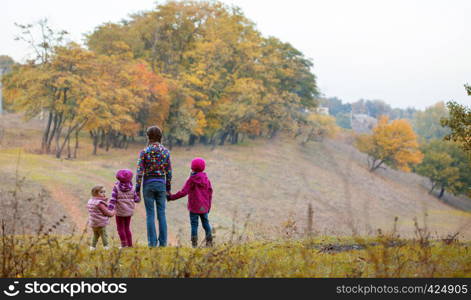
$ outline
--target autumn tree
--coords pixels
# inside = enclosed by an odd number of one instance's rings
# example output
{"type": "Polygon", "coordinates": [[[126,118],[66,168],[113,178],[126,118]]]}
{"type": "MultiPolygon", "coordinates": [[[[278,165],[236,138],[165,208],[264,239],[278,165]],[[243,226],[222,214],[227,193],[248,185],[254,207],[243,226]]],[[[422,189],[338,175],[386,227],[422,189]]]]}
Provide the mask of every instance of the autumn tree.
{"type": "Polygon", "coordinates": [[[15,25],[21,32],[15,38],[15,40],[25,42],[33,53],[33,58],[29,59],[37,64],[43,64],[48,62],[54,53],[54,49],[58,46],[64,45],[65,38],[69,33],[64,30],[55,30],[49,25],[47,17],[31,24],[21,24],[15,23],[15,25]]]}
{"type": "Polygon", "coordinates": [[[39,64],[32,62],[17,67],[5,78],[7,99],[11,102],[15,110],[25,112],[27,117],[31,118],[46,110],[49,115],[43,134],[42,150],[46,153],[51,152],[51,144],[55,141],[55,154],[59,159],[67,145],[68,157],[76,157],[79,133],[84,127],[92,136],[96,155],[99,139],[107,150],[112,146],[121,147],[125,145],[128,139],[146,124],[140,124],[137,119],[140,112],[158,105],[159,109],[152,116],[140,117],[141,122],[162,122],[167,118],[169,104],[166,85],[163,79],[152,73],[146,62],[134,60],[126,45],[118,43],[114,45],[114,53],[110,55],[99,55],[72,43],[66,46],[55,47],[47,62],[39,64]],[[75,135],[75,148],[72,154],[70,142],[75,135]]]}
{"type": "Polygon", "coordinates": [[[163,124],[167,118],[169,109],[168,88],[164,79],[151,71],[149,66],[145,61],[132,59],[132,54],[126,44],[117,42],[107,55],[96,55],[93,63],[94,67],[86,79],[90,81],[89,87],[91,88],[87,98],[87,104],[89,121],[86,127],[92,137],[94,148],[93,153],[96,154],[99,146],[109,151],[109,147],[126,147],[130,137],[134,136],[138,131],[151,124],[163,124]]]}
{"type": "Polygon", "coordinates": [[[371,173],[376,170],[384,164],[407,172],[410,171],[410,165],[421,163],[424,155],[420,152],[417,137],[408,121],[404,120],[396,120],[389,122],[387,116],[381,116],[371,135],[361,135],[357,138],[356,143],[357,148],[362,152],[368,154],[368,162],[371,173]]]}
{"type": "MultiPolygon", "coordinates": [[[[449,118],[444,118],[441,120],[441,124],[451,129],[451,133],[445,137],[446,140],[451,140],[459,143],[466,152],[471,153],[471,108],[464,105],[461,105],[453,101],[449,101],[447,105],[450,114],[449,118]]],[[[470,93],[469,86],[468,88],[468,93],[470,93]]]]}
{"type": "Polygon", "coordinates": [[[306,122],[301,126],[300,126],[296,135],[303,145],[310,141],[323,141],[324,138],[331,137],[335,136],[339,130],[334,117],[330,116],[313,113],[310,113],[306,118],[306,122]]]}
{"type": "Polygon", "coordinates": [[[443,102],[439,102],[434,105],[430,107],[428,107],[423,111],[417,111],[412,122],[415,132],[420,136],[427,140],[436,139],[441,139],[445,136],[450,133],[449,128],[443,127],[440,122],[441,119],[448,117],[449,113],[447,108],[443,102]]]}
{"type": "Polygon", "coordinates": [[[185,142],[191,145],[197,141],[204,143],[223,144],[227,141],[237,143],[240,137],[246,135],[252,137],[262,135],[272,137],[280,130],[295,131],[300,121],[303,108],[316,106],[317,87],[315,77],[311,72],[312,62],[294,47],[275,38],[265,38],[255,29],[255,25],[245,17],[239,8],[225,5],[219,2],[169,1],[152,11],[133,15],[129,21],[113,24],[104,24],[88,36],[87,45],[97,53],[110,55],[110,45],[118,41],[125,43],[132,51],[134,59],[145,59],[150,65],[153,72],[169,81],[170,111],[164,126],[168,128],[165,135],[173,145],[185,142]]]}
{"type": "Polygon", "coordinates": [[[54,80],[53,75],[50,69],[50,59],[54,54],[54,50],[63,43],[65,35],[69,34],[65,31],[53,30],[48,24],[47,19],[43,19],[33,24],[14,24],[19,28],[21,32],[15,39],[27,43],[34,56],[24,65],[14,67],[11,73],[2,80],[5,86],[5,98],[7,104],[11,104],[12,99],[15,99],[15,108],[26,112],[25,117],[29,119],[39,114],[43,115],[48,110],[48,119],[42,140],[42,151],[49,152],[52,141],[55,132],[51,127],[61,123],[60,118],[54,112],[54,103],[59,96],[56,90],[48,84],[54,80]]]}
{"type": "Polygon", "coordinates": [[[415,167],[415,171],[419,174],[429,178],[431,185],[430,193],[437,189],[440,191],[438,197],[442,198],[445,190],[455,194],[469,193],[469,186],[471,186],[471,162],[464,151],[460,148],[458,144],[454,142],[444,141],[435,139],[421,146],[421,150],[424,154],[424,158],[422,162],[415,167]]]}
{"type": "Polygon", "coordinates": [[[15,67],[12,72],[5,78],[6,100],[11,102],[13,108],[18,111],[24,111],[27,118],[32,118],[44,111],[48,111],[48,117],[42,139],[42,150],[48,154],[51,150],[51,144],[54,139],[56,156],[60,157],[65,144],[75,130],[81,129],[88,119],[77,110],[89,87],[82,79],[84,75],[90,73],[92,66],[87,63],[93,55],[73,44],[68,47],[56,47],[53,54],[48,57],[48,61],[37,64],[32,61],[28,64],[15,67]],[[63,142],[60,140],[64,136],[63,142]]]}

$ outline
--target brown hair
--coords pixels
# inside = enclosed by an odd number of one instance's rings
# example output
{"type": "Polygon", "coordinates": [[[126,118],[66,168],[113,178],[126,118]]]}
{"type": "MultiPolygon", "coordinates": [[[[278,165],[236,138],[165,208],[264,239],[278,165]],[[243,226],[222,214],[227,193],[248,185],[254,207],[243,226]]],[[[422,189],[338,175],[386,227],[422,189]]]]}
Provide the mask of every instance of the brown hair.
{"type": "Polygon", "coordinates": [[[103,185],[97,185],[93,187],[91,191],[92,196],[98,196],[98,193],[105,188],[104,187],[103,185]]]}
{"type": "Polygon", "coordinates": [[[162,134],[162,130],[157,126],[150,126],[147,130],[146,132],[149,142],[157,142],[161,143],[162,134]]]}

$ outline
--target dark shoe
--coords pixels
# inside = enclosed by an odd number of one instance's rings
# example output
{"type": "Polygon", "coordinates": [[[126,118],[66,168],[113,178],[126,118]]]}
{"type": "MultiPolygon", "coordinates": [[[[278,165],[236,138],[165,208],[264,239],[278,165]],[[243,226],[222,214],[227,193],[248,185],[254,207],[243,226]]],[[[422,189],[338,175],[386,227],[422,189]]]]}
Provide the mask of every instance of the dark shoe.
{"type": "Polygon", "coordinates": [[[192,236],[191,239],[192,247],[195,248],[198,246],[198,237],[196,236],[192,236]]]}
{"type": "Polygon", "coordinates": [[[206,239],[206,247],[213,247],[213,237],[211,236],[207,236],[206,239]]]}

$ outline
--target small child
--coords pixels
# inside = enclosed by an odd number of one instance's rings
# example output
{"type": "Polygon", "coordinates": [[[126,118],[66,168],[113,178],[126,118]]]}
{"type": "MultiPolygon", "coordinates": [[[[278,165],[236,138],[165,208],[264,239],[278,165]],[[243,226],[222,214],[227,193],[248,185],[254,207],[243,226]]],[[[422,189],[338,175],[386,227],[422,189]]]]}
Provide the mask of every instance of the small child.
{"type": "Polygon", "coordinates": [[[204,171],[205,167],[205,160],[201,158],[194,158],[191,163],[191,167],[192,171],[183,188],[175,194],[168,193],[167,197],[169,201],[176,200],[187,195],[188,195],[188,203],[187,207],[190,212],[191,236],[191,243],[194,248],[198,246],[198,219],[200,218],[206,234],[206,246],[209,247],[213,245],[213,241],[211,229],[208,218],[208,214],[211,208],[212,196],[213,190],[209,179],[204,171]]]}
{"type": "Polygon", "coordinates": [[[135,204],[141,201],[132,184],[133,172],[127,169],[122,169],[117,172],[116,177],[118,180],[114,185],[110,202],[108,208],[111,210],[115,210],[116,214],[116,222],[118,234],[121,241],[121,247],[132,247],[132,234],[130,228],[131,218],[135,208],[135,204]]]}
{"type": "Polygon", "coordinates": [[[114,216],[115,212],[108,210],[107,205],[108,205],[107,201],[105,188],[101,185],[97,185],[91,190],[92,198],[88,202],[87,206],[89,214],[89,218],[88,222],[93,231],[93,236],[92,243],[89,250],[95,250],[99,238],[101,237],[104,249],[109,249],[108,244],[108,238],[106,230],[106,226],[108,225],[110,217],[114,216]]]}

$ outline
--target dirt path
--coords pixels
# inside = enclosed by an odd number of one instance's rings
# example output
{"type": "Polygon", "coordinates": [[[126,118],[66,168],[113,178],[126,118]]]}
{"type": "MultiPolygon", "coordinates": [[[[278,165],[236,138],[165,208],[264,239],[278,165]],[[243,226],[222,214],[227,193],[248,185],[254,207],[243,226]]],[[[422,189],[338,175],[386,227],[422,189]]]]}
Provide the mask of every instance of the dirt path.
{"type": "MultiPolygon", "coordinates": [[[[83,204],[78,195],[74,195],[74,193],[66,191],[62,186],[52,184],[47,186],[47,188],[51,193],[52,198],[60,203],[68,213],[72,221],[77,227],[79,231],[83,230],[87,223],[88,216],[84,202],[83,204]]],[[[81,170],[73,170],[82,176],[104,184],[108,184],[109,178],[91,173],[81,170]]],[[[134,218],[139,219],[139,223],[144,223],[144,227],[140,228],[140,230],[145,230],[145,219],[146,217],[143,199],[141,201],[136,208],[134,218]]],[[[174,246],[178,244],[176,236],[172,233],[170,228],[168,235],[168,243],[170,246],[174,246]]],[[[56,162],[51,162],[58,167],[65,168],[65,166],[58,161],[56,162]]],[[[146,232],[135,233],[139,235],[146,236],[146,232]]],[[[46,162],[51,163],[49,160],[46,162]]],[[[107,196],[110,196],[109,192],[107,196]]]]}
{"type": "Polygon", "coordinates": [[[58,185],[51,184],[46,186],[46,189],[50,192],[53,199],[62,205],[74,224],[77,230],[81,232],[85,228],[87,221],[88,217],[82,207],[80,199],[74,195],[58,185]]]}

